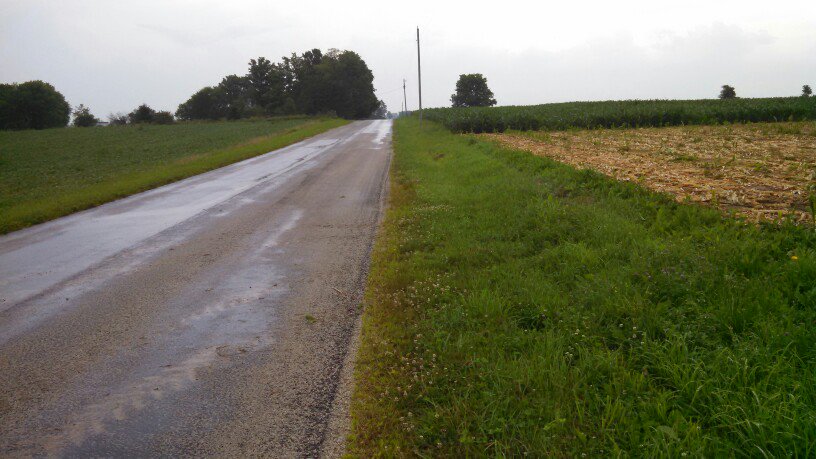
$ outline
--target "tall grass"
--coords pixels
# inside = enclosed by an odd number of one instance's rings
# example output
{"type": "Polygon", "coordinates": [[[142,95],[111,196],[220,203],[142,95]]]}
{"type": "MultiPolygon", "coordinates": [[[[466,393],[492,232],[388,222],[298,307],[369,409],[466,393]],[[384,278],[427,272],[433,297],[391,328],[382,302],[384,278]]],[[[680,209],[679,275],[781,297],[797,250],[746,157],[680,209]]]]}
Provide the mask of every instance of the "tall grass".
{"type": "Polygon", "coordinates": [[[723,218],[714,210],[674,202],[671,198],[523,152],[505,149],[475,138],[451,134],[432,122],[420,131],[415,120],[403,118],[396,123],[391,203],[375,250],[367,294],[353,411],[352,453],[362,457],[416,455],[430,457],[506,456],[512,457],[683,456],[814,457],[816,447],[816,233],[792,224],[754,226],[723,218]]]}
{"type": "Polygon", "coordinates": [[[0,131],[0,234],[75,212],[277,149],[346,123],[342,120],[293,117],[223,122],[182,123],[174,125],[147,125],[95,128],[65,128],[34,131],[0,131]]]}
{"type": "Polygon", "coordinates": [[[574,128],[656,127],[692,124],[713,124],[770,121],[796,121],[816,119],[816,98],[789,97],[780,98],[714,100],[640,100],[560,103],[531,106],[518,106],[475,108],[437,108],[424,111],[424,116],[441,123],[451,131],[461,133],[503,132],[507,129],[522,130],[562,130],[574,128]]]}

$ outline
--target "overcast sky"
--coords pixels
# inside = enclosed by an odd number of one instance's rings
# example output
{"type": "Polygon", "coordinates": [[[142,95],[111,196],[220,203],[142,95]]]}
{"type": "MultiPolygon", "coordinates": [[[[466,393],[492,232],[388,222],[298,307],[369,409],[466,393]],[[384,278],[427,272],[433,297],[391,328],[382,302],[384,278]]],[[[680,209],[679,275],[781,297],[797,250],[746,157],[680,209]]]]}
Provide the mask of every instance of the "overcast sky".
{"type": "Polygon", "coordinates": [[[816,87],[816,1],[770,1],[692,0],[664,2],[654,0],[618,1],[573,0],[566,2],[529,1],[391,1],[133,0],[0,0],[0,82],[20,82],[39,79],[52,83],[74,105],[84,103],[103,119],[109,112],[127,112],[144,102],[158,109],[173,110],[200,87],[217,84],[225,74],[244,74],[250,58],[263,56],[275,61],[284,55],[313,48],[356,50],[373,70],[378,95],[394,112],[400,108],[402,79],[407,78],[409,109],[417,105],[415,27],[421,27],[424,106],[447,106],[459,73],[483,73],[501,106],[579,100],[715,97],[722,83],[735,86],[739,96],[752,97],[799,95],[803,83],[816,87]]]}

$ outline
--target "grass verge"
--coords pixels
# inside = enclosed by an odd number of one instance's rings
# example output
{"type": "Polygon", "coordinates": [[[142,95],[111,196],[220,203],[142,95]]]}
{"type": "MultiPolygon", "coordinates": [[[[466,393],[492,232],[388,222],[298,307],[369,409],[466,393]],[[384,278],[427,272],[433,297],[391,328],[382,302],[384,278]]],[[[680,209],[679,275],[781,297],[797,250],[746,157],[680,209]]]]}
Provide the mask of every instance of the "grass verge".
{"type": "Polygon", "coordinates": [[[182,123],[168,126],[154,125],[95,128],[54,129],[39,131],[0,132],[0,234],[9,232],[85,209],[256,156],[297,142],[347,123],[344,119],[289,118],[203,123],[182,123]]]}
{"type": "Polygon", "coordinates": [[[634,185],[467,136],[453,135],[431,122],[421,131],[413,119],[396,122],[390,205],[374,251],[357,366],[350,454],[357,456],[593,456],[604,455],[667,456],[814,456],[816,448],[816,232],[790,224],[753,226],[725,218],[712,209],[677,202],[634,185]]]}

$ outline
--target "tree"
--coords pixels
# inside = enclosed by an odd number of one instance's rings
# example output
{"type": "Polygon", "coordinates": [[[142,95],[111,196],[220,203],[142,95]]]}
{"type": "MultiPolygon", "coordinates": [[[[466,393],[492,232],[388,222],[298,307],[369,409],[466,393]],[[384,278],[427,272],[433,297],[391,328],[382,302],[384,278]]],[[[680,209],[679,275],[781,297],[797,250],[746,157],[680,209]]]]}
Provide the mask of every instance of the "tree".
{"type": "Polygon", "coordinates": [[[120,112],[118,113],[109,113],[108,118],[109,124],[112,126],[125,126],[128,122],[128,116],[125,114],[120,112]]]}
{"type": "Polygon", "coordinates": [[[311,49],[299,55],[295,53],[281,59],[281,63],[274,63],[263,57],[250,60],[246,76],[228,75],[217,86],[202,88],[177,108],[176,116],[181,119],[236,119],[250,116],[331,113],[348,118],[366,118],[372,116],[378,108],[380,102],[374,94],[373,74],[359,55],[350,51],[330,50],[325,54],[318,49],[311,49]]]}
{"type": "Polygon", "coordinates": [[[146,123],[152,122],[155,114],[155,110],[150,107],[146,104],[142,104],[133,111],[128,115],[128,119],[131,124],[146,123]]]}
{"type": "Polygon", "coordinates": [[[375,111],[372,115],[374,118],[381,119],[387,119],[388,117],[388,110],[386,105],[384,101],[380,100],[379,100],[377,109],[375,111]]]}
{"type": "Polygon", "coordinates": [[[194,94],[185,102],[179,105],[176,114],[178,118],[188,120],[201,119],[208,119],[213,120],[225,118],[230,119],[239,119],[247,116],[250,112],[253,105],[252,98],[252,89],[248,77],[240,77],[236,75],[227,75],[216,87],[205,87],[194,94]]]}
{"type": "Polygon", "coordinates": [[[73,112],[74,119],[72,124],[77,127],[91,127],[96,125],[100,121],[95,117],[93,116],[88,107],[86,107],[81,103],[73,112]]]}
{"type": "Polygon", "coordinates": [[[341,117],[355,119],[366,118],[372,115],[378,107],[379,101],[374,93],[373,80],[373,74],[359,55],[351,51],[341,51],[332,49],[323,57],[321,63],[316,67],[315,86],[312,96],[312,113],[332,111],[341,117]]]}
{"type": "Polygon", "coordinates": [[[812,90],[810,86],[808,85],[803,85],[802,90],[802,97],[810,97],[812,93],[812,90]]]}
{"type": "Polygon", "coordinates": [[[249,71],[247,75],[247,79],[250,87],[250,96],[253,104],[264,108],[268,114],[274,114],[277,108],[283,105],[284,97],[284,81],[281,69],[278,65],[274,64],[264,57],[260,57],[256,60],[252,58],[249,63],[249,71]]]}
{"type": "Polygon", "coordinates": [[[70,107],[63,96],[51,85],[42,81],[37,80],[18,84],[0,84],[0,129],[41,129],[57,127],[65,127],[68,123],[71,112],[70,107]]]}
{"type": "Polygon", "coordinates": [[[723,100],[729,99],[733,99],[737,97],[735,90],[735,88],[729,85],[723,85],[720,94],[719,93],[719,98],[723,100]]]}
{"type": "Polygon", "coordinates": [[[493,93],[488,87],[486,78],[481,74],[461,74],[456,84],[456,93],[451,96],[451,100],[453,107],[469,107],[492,106],[497,104],[493,93]]]}
{"type": "Polygon", "coordinates": [[[176,112],[177,116],[181,119],[188,120],[198,120],[209,119],[214,120],[219,119],[225,115],[220,107],[216,89],[212,87],[205,87],[194,94],[185,102],[180,105],[176,112]]]}
{"type": "Polygon", "coordinates": [[[152,123],[156,124],[160,124],[164,125],[169,124],[173,124],[175,121],[173,114],[169,111],[159,111],[154,114],[152,123]]]}
{"type": "Polygon", "coordinates": [[[315,104],[319,102],[315,100],[315,85],[319,81],[317,77],[318,71],[317,66],[323,62],[323,54],[321,50],[317,49],[313,49],[302,53],[299,57],[294,53],[289,57],[284,57],[281,66],[283,73],[285,91],[289,99],[294,102],[295,109],[303,113],[315,113],[315,104]]]}
{"type": "Polygon", "coordinates": [[[247,77],[240,77],[236,75],[225,76],[216,88],[214,93],[216,110],[220,115],[225,116],[229,119],[238,119],[244,117],[251,106],[250,93],[250,84],[247,77]]]}

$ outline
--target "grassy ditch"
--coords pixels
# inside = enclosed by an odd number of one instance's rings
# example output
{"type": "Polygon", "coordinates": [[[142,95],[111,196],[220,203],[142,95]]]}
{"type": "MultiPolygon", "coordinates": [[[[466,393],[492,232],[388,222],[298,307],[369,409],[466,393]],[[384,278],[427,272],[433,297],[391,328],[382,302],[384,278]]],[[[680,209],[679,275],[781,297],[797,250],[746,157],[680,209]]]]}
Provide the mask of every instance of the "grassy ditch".
{"type": "Polygon", "coordinates": [[[220,167],[283,147],[347,123],[339,119],[294,118],[286,118],[223,122],[181,123],[173,125],[145,125],[98,128],[66,128],[35,131],[0,131],[0,234],[52,219],[220,167]]]}
{"type": "Polygon", "coordinates": [[[668,196],[469,136],[457,136],[430,122],[421,132],[413,119],[397,121],[390,207],[376,245],[367,294],[352,416],[351,454],[358,456],[607,456],[813,456],[816,451],[816,234],[813,229],[790,224],[754,226],[724,218],[714,209],[676,202],[668,196]]]}

